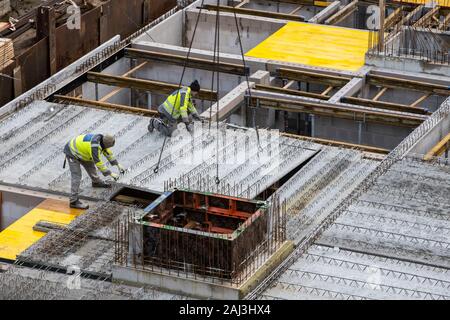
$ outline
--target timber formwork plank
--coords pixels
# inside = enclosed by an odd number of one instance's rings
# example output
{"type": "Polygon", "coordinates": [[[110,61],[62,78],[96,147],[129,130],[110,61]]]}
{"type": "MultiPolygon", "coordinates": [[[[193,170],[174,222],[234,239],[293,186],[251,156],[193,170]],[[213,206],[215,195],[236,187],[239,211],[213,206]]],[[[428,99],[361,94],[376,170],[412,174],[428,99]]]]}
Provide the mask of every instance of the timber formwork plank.
{"type": "Polygon", "coordinates": [[[373,122],[397,126],[416,127],[422,123],[425,119],[424,116],[409,114],[411,115],[404,114],[402,115],[388,112],[384,112],[377,110],[366,110],[354,107],[339,105],[325,104],[299,100],[283,99],[259,96],[253,93],[251,100],[253,105],[264,108],[280,110],[291,112],[302,112],[324,116],[348,119],[356,121],[373,122]]]}
{"type": "Polygon", "coordinates": [[[316,143],[332,146],[346,148],[351,149],[355,149],[367,152],[388,155],[390,150],[382,148],[375,147],[367,145],[356,144],[340,141],[313,137],[298,135],[287,133],[280,133],[280,135],[285,137],[302,140],[309,141],[316,143]]]}
{"type": "Polygon", "coordinates": [[[325,21],[325,24],[331,25],[339,23],[341,21],[347,17],[352,13],[357,10],[357,8],[358,0],[354,0],[345,6],[325,21]]]}
{"type": "Polygon", "coordinates": [[[392,88],[397,88],[408,89],[421,92],[426,92],[443,96],[450,96],[450,91],[446,85],[442,85],[413,80],[409,80],[405,79],[386,76],[371,74],[370,73],[367,77],[369,84],[380,86],[392,88]]]}
{"type": "Polygon", "coordinates": [[[286,79],[311,83],[315,83],[322,84],[335,87],[343,87],[352,79],[348,77],[330,75],[319,73],[306,71],[302,71],[285,68],[278,68],[276,74],[278,78],[286,79]]]}
{"type": "MultiPolygon", "coordinates": [[[[169,83],[149,80],[140,79],[118,76],[104,74],[100,73],[92,72],[88,72],[87,77],[88,81],[101,84],[125,88],[129,88],[153,92],[163,94],[170,94],[174,91],[180,89],[178,85],[169,83]]],[[[199,99],[206,100],[215,101],[217,98],[217,93],[209,90],[201,89],[198,96],[199,99]]]]}
{"type": "Polygon", "coordinates": [[[82,106],[97,108],[110,111],[115,111],[124,112],[143,115],[144,116],[153,117],[159,114],[157,111],[135,107],[131,107],[123,105],[104,102],[74,97],[58,95],[54,95],[54,99],[58,101],[66,102],[77,105],[82,106]]]}
{"type": "Polygon", "coordinates": [[[331,97],[328,95],[323,95],[319,93],[308,92],[304,91],[289,89],[272,86],[264,85],[257,84],[255,87],[258,91],[259,90],[278,93],[285,94],[293,95],[297,96],[301,96],[323,100],[327,100],[331,97]]]}
{"type": "Polygon", "coordinates": [[[345,97],[341,99],[342,102],[347,103],[376,108],[383,109],[392,110],[401,112],[405,112],[417,114],[429,115],[431,113],[425,109],[421,108],[411,107],[407,105],[400,104],[388,102],[369,100],[371,99],[366,99],[354,97],[345,97]]]}
{"type": "Polygon", "coordinates": [[[232,13],[248,15],[257,16],[268,18],[297,21],[299,22],[303,22],[304,18],[296,15],[288,14],[258,10],[242,8],[236,8],[231,6],[213,5],[205,5],[201,8],[211,11],[231,12],[232,13]]]}
{"type": "Polygon", "coordinates": [[[249,75],[250,71],[249,67],[245,67],[242,65],[222,62],[218,65],[214,61],[189,57],[188,60],[186,55],[179,55],[163,53],[152,51],[128,48],[125,51],[125,56],[134,59],[143,59],[149,61],[166,63],[193,68],[205,70],[216,71],[223,73],[245,76],[249,75]]]}

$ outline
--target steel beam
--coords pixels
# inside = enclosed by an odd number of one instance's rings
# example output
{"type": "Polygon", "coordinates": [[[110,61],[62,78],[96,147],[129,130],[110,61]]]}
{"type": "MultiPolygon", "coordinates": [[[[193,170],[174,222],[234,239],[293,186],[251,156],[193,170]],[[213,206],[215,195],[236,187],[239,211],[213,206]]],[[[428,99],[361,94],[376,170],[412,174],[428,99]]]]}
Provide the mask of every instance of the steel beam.
{"type": "MultiPolygon", "coordinates": [[[[102,84],[106,85],[126,88],[130,88],[147,91],[154,92],[162,94],[169,94],[180,88],[177,84],[148,80],[139,79],[119,76],[109,75],[100,73],[92,72],[88,72],[87,77],[88,81],[102,84]]],[[[198,99],[214,101],[217,99],[217,93],[209,90],[202,89],[199,93],[198,99]]]]}
{"type": "Polygon", "coordinates": [[[243,76],[248,76],[250,73],[250,68],[242,65],[222,62],[218,65],[214,62],[210,60],[189,57],[187,60],[187,55],[181,55],[162,53],[154,51],[141,50],[139,49],[125,48],[125,56],[129,58],[138,59],[144,59],[148,61],[161,62],[180,66],[184,66],[198,69],[214,71],[222,73],[233,74],[243,76]]]}

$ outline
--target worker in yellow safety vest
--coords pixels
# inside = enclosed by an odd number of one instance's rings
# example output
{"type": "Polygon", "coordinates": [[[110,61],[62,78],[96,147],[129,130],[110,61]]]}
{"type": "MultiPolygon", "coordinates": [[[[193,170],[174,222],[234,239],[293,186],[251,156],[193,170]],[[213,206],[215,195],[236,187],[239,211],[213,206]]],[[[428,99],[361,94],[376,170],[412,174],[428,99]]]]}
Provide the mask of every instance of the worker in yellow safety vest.
{"type": "MultiPolygon", "coordinates": [[[[98,134],[83,134],[72,139],[65,145],[64,152],[68,161],[71,174],[71,187],[70,208],[86,209],[90,208],[79,200],[79,191],[82,175],[81,166],[83,166],[92,180],[92,187],[97,188],[109,188],[112,186],[98,177],[97,173],[97,168],[105,177],[110,175],[116,182],[119,178],[119,175],[110,171],[101,158],[103,154],[106,157],[110,164],[118,167],[120,173],[125,173],[125,169],[118,163],[110,149],[115,145],[115,136],[98,134]]],[[[64,169],[65,167],[66,161],[64,161],[64,169]]]]}
{"type": "Polygon", "coordinates": [[[201,120],[193,102],[193,98],[197,96],[201,88],[199,82],[196,80],[191,83],[189,87],[182,87],[181,89],[177,90],[170,95],[163,104],[159,106],[158,110],[160,118],[151,118],[148,129],[151,133],[155,128],[160,132],[167,136],[171,136],[174,131],[175,131],[180,120],[185,124],[188,131],[193,132],[193,120],[201,120]]]}

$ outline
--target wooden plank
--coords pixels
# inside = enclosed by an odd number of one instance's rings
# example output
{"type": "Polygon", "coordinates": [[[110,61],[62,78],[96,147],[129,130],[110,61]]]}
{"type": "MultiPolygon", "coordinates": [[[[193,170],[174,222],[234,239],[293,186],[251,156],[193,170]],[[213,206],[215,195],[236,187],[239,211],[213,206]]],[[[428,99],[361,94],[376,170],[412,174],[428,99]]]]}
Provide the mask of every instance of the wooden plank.
{"type": "Polygon", "coordinates": [[[422,108],[413,108],[407,105],[393,103],[387,102],[375,101],[373,100],[354,97],[345,97],[341,99],[342,102],[347,103],[370,107],[391,110],[395,111],[412,113],[417,114],[429,115],[430,113],[426,110],[422,108]]]}
{"type": "Polygon", "coordinates": [[[281,88],[273,86],[271,86],[256,84],[255,88],[258,90],[273,92],[292,95],[299,96],[301,96],[323,100],[327,100],[331,97],[330,96],[324,95],[317,93],[308,92],[297,90],[281,88]]]}
{"type": "Polygon", "coordinates": [[[372,100],[374,101],[378,101],[382,96],[383,95],[385,94],[388,89],[387,87],[383,87],[374,97],[372,100]]]}
{"type": "Polygon", "coordinates": [[[258,16],[268,18],[297,21],[301,22],[305,21],[303,17],[289,14],[280,13],[261,10],[250,9],[244,8],[237,8],[230,6],[214,5],[210,5],[206,4],[202,8],[211,11],[215,11],[228,12],[247,15],[258,16]]]}
{"type": "Polygon", "coordinates": [[[346,17],[357,9],[358,0],[354,0],[348,4],[341,9],[326,20],[325,19],[325,24],[331,25],[339,23],[341,21],[346,18],[346,17]]]}
{"type": "Polygon", "coordinates": [[[308,141],[321,144],[333,146],[347,148],[352,149],[356,149],[368,152],[380,154],[388,154],[390,151],[387,149],[370,146],[366,145],[354,144],[341,141],[325,139],[305,136],[298,135],[287,133],[280,133],[280,135],[290,138],[308,141]]]}
{"type": "Polygon", "coordinates": [[[380,123],[396,126],[416,127],[422,123],[425,119],[419,115],[403,115],[375,110],[364,110],[340,105],[324,104],[291,99],[283,99],[268,97],[263,97],[255,95],[252,95],[252,105],[257,105],[261,107],[266,108],[292,112],[301,112],[325,116],[347,119],[357,121],[380,123]]]}
{"type": "MultiPolygon", "coordinates": [[[[129,88],[147,91],[163,94],[170,94],[174,91],[180,89],[178,85],[169,83],[156,81],[139,79],[126,77],[116,76],[93,72],[88,72],[87,77],[88,81],[101,84],[125,88],[129,88]]],[[[217,99],[217,93],[209,90],[202,89],[199,93],[198,98],[203,100],[207,100],[214,101],[217,99]]]]}
{"type": "Polygon", "coordinates": [[[232,74],[244,76],[248,76],[250,73],[250,68],[242,65],[222,62],[218,65],[214,62],[210,60],[189,57],[189,58],[186,62],[186,55],[177,55],[137,49],[127,48],[125,51],[125,56],[129,58],[138,59],[144,59],[150,61],[158,62],[162,62],[172,64],[180,66],[185,66],[198,69],[214,71],[218,71],[222,73],[232,74]]]}
{"type": "Polygon", "coordinates": [[[351,79],[351,78],[340,76],[336,76],[306,71],[302,71],[284,68],[278,68],[276,74],[278,78],[300,81],[311,83],[317,83],[335,87],[342,87],[346,85],[351,79]]]}
{"type": "Polygon", "coordinates": [[[432,159],[433,157],[440,156],[446,151],[449,149],[450,145],[450,133],[446,136],[424,156],[424,160],[428,161],[432,159]]]}
{"type": "Polygon", "coordinates": [[[419,81],[405,79],[372,74],[368,74],[367,78],[370,84],[386,87],[395,88],[399,88],[408,89],[421,92],[426,92],[439,95],[446,96],[450,96],[450,91],[446,85],[441,85],[419,81]]]}
{"type": "Polygon", "coordinates": [[[5,38],[0,38],[0,70],[4,69],[6,66],[10,64],[11,60],[13,60],[15,55],[14,50],[13,42],[11,39],[5,38]]]}
{"type": "Polygon", "coordinates": [[[430,95],[429,93],[427,94],[426,94],[422,96],[409,106],[414,108],[427,99],[430,95]]]}
{"type": "Polygon", "coordinates": [[[418,20],[414,23],[413,27],[423,27],[427,25],[428,25],[428,21],[437,13],[439,12],[440,8],[441,7],[437,6],[433,8],[425,14],[418,20]]]}
{"type": "Polygon", "coordinates": [[[403,12],[403,7],[398,7],[386,18],[384,26],[385,28],[385,30],[389,30],[399,19],[401,16],[403,12]]]}
{"type": "Polygon", "coordinates": [[[104,102],[79,98],[75,97],[65,96],[59,95],[55,95],[54,98],[56,100],[71,103],[82,106],[98,108],[110,111],[117,111],[138,114],[145,116],[153,117],[158,115],[158,111],[135,107],[125,106],[126,105],[115,104],[104,102]]]}

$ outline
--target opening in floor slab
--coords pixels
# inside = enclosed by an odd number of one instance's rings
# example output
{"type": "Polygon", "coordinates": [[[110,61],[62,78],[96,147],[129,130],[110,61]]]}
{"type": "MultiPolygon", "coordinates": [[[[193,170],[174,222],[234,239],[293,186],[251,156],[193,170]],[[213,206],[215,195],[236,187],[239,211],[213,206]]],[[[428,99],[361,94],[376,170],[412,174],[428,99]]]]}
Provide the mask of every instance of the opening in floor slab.
{"type": "Polygon", "coordinates": [[[0,232],[6,229],[12,224],[21,218],[27,213],[40,204],[45,199],[41,198],[9,192],[0,191],[0,232]]]}

